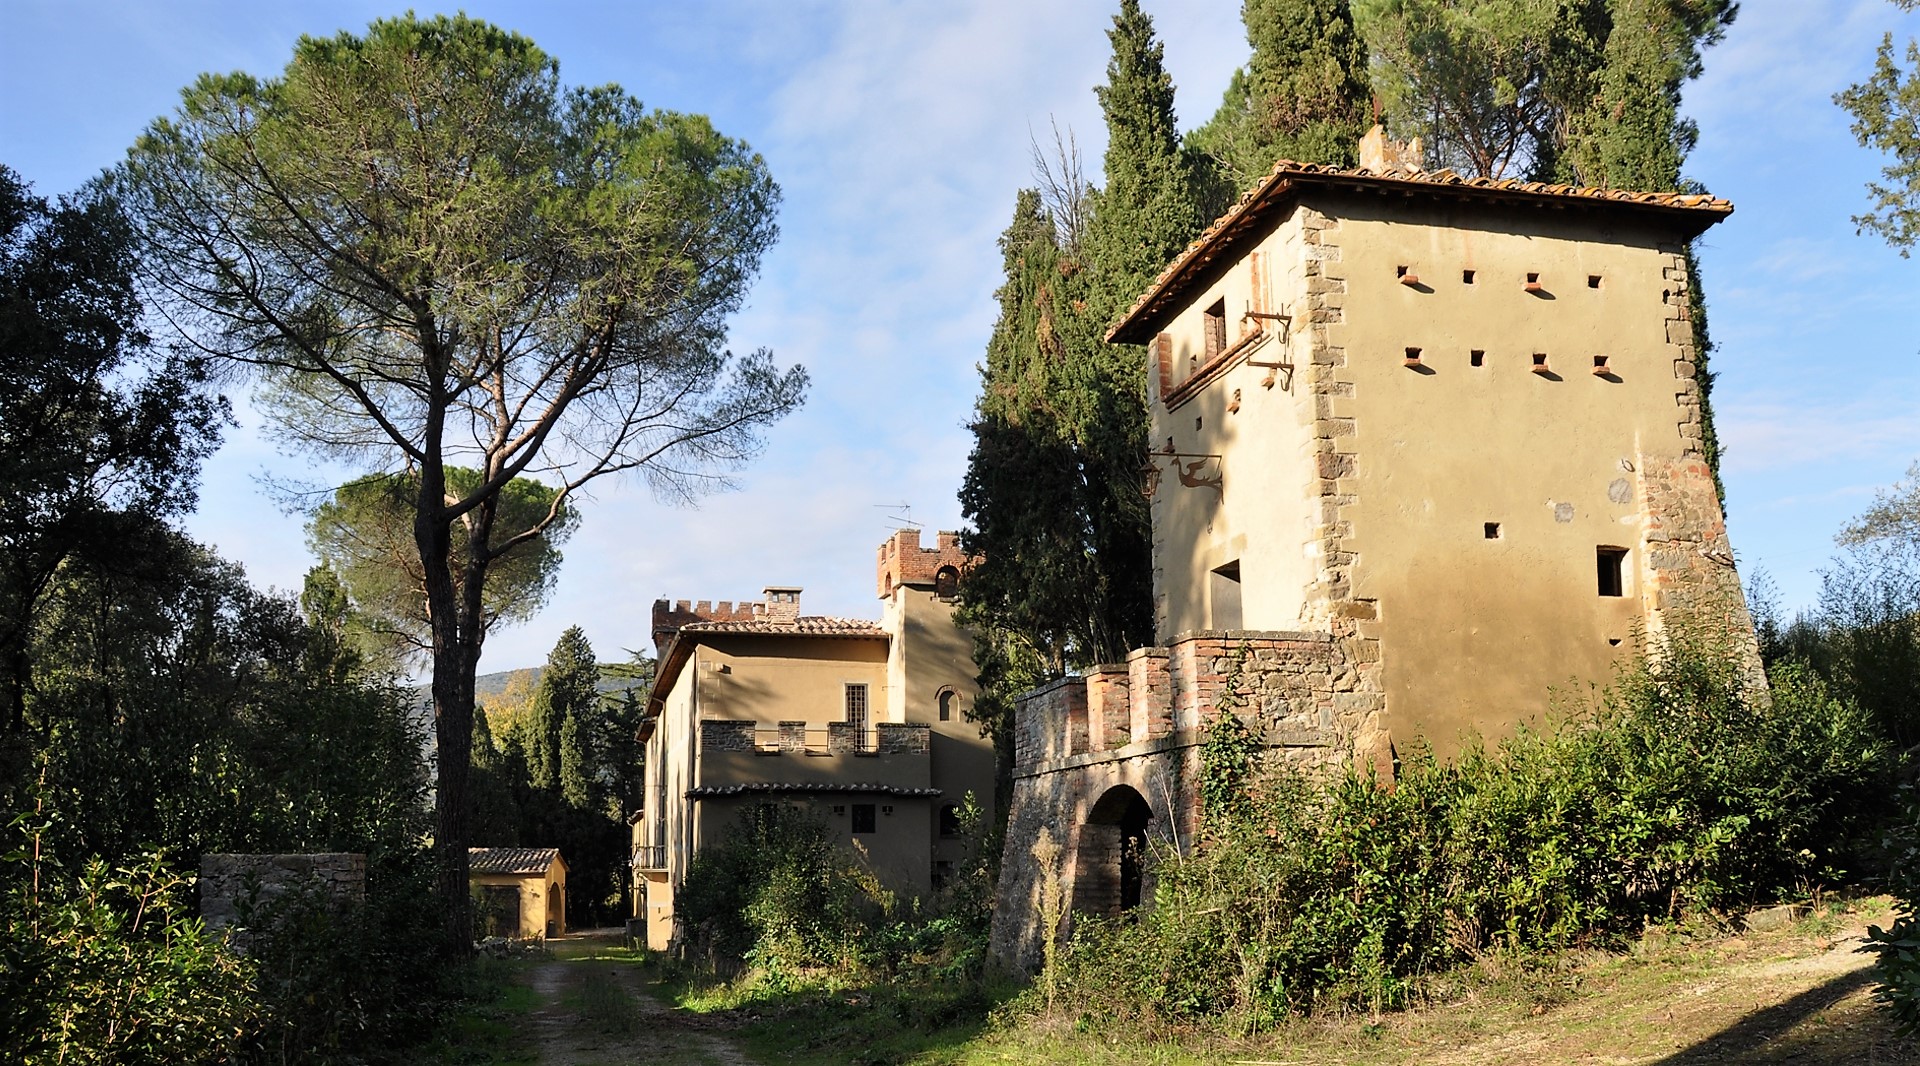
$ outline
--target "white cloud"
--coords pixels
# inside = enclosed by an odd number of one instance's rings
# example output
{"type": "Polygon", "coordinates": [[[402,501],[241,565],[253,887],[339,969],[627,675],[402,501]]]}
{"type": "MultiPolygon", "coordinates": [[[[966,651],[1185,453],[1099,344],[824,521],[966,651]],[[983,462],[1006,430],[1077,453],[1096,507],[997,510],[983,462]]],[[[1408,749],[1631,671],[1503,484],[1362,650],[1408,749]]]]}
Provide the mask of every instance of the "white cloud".
{"type": "MultiPolygon", "coordinates": [[[[1861,388],[1843,399],[1823,402],[1803,392],[1776,392],[1765,398],[1756,397],[1716,404],[1716,427],[1728,447],[1723,470],[1730,476],[1750,477],[1814,468],[1822,472],[1839,470],[1843,477],[1887,464],[1893,458],[1902,466],[1920,453],[1920,382],[1884,381],[1876,387],[1861,388]]],[[[1777,481],[1786,490],[1779,499],[1807,496],[1807,481],[1777,481]]],[[[1824,489],[1833,483],[1830,475],[1814,483],[1824,489]]]]}

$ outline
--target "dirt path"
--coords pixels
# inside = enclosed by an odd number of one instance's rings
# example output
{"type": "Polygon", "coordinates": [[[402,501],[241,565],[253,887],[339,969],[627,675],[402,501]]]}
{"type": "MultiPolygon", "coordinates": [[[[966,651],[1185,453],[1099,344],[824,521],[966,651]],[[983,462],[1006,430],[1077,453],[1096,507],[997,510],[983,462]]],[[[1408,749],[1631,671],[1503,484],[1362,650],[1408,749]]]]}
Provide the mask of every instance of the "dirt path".
{"type": "Polygon", "coordinates": [[[1920,1064],[1920,1050],[1912,1040],[1898,1038],[1871,1001],[1872,957],[1859,952],[1866,924],[1857,914],[1827,933],[1785,932],[1650,949],[1642,956],[1600,958],[1567,974],[1568,992],[1533,1002],[1473,1002],[1384,1017],[1370,1039],[1353,1039],[1333,1024],[1283,1060],[1310,1065],[1420,1063],[1424,1066],[1540,1066],[1565,1062],[1620,1066],[1743,1066],[1784,1062],[1807,1066],[1920,1064]]]}
{"type": "Polygon", "coordinates": [[[634,1062],[653,1066],[760,1066],[701,1018],[665,1006],[648,993],[635,966],[616,963],[564,959],[542,964],[531,970],[530,983],[541,1003],[529,1018],[534,1043],[542,1066],[618,1066],[634,1062]]]}

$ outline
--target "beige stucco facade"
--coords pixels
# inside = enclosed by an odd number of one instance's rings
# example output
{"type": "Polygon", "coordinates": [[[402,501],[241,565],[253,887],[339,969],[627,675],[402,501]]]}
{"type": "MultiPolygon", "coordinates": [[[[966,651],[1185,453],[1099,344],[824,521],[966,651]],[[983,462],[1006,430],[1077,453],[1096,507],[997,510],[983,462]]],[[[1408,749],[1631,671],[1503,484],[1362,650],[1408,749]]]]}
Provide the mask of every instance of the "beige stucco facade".
{"type": "Polygon", "coordinates": [[[673,895],[698,851],[723,838],[759,805],[773,803],[803,806],[844,837],[854,853],[895,890],[922,897],[965,852],[952,816],[969,793],[991,805],[994,767],[991,745],[964,713],[977,693],[970,637],[953,623],[952,584],[964,562],[953,534],[942,533],[936,548],[921,548],[918,531],[905,531],[880,547],[877,572],[883,608],[880,622],[800,616],[798,589],[770,587],[760,603],[656,603],[654,628],[661,661],[643,731],[648,787],[645,807],[633,821],[636,896],[650,948],[665,949],[673,939],[673,895]]]}
{"type": "Polygon", "coordinates": [[[1357,660],[1377,664],[1382,730],[1452,751],[1464,732],[1499,733],[1542,708],[1549,688],[1581,693],[1606,681],[1639,632],[1657,631],[1675,607],[1715,600],[1749,630],[1702,444],[1683,242],[1726,213],[1724,204],[1496,194],[1434,182],[1304,181],[1221,246],[1216,265],[1187,274],[1183,291],[1127,329],[1149,343],[1153,460],[1160,470],[1152,499],[1158,636],[1163,644],[1191,631],[1336,630],[1366,642],[1357,660]]]}
{"type": "MultiPolygon", "coordinates": [[[[555,849],[522,848],[470,848],[470,887],[484,911],[490,905],[492,892],[509,893],[518,916],[516,936],[533,939],[562,935],[567,932],[566,903],[567,866],[555,849]]],[[[495,935],[509,935],[506,929],[495,930],[495,935]]]]}

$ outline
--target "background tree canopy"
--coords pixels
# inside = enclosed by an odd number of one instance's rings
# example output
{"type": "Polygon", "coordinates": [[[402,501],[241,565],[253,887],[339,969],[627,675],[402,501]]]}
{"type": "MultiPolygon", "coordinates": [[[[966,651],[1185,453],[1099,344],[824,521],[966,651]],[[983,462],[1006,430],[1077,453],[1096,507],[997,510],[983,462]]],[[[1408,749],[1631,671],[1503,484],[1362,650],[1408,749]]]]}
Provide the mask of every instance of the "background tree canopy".
{"type": "MultiPolygon", "coordinates": [[[[1882,172],[1887,184],[1870,183],[1868,189],[1874,207],[1854,220],[1861,230],[1877,233],[1907,258],[1920,234],[1920,39],[1908,39],[1902,67],[1891,33],[1887,33],[1878,51],[1874,71],[1868,80],[1837,94],[1834,100],[1854,118],[1853,132],[1862,144],[1893,155],[1893,160],[1882,172]]],[[[1920,7],[1920,0],[1892,0],[1895,5],[1908,12],[1920,7]]]]}
{"type": "MultiPolygon", "coordinates": [[[[431,651],[431,631],[424,575],[412,537],[418,477],[413,473],[367,475],[341,486],[315,508],[308,524],[308,545],[320,561],[340,577],[374,645],[362,651],[377,655],[394,647],[407,654],[431,651]]],[[[491,539],[502,548],[489,567],[482,594],[485,624],[525,621],[545,604],[557,578],[562,557],[560,546],[578,525],[579,515],[558,492],[524,476],[503,485],[491,539]],[[521,533],[542,522],[548,526],[538,538],[519,539],[521,533]]],[[[449,466],[446,471],[449,498],[457,499],[472,493],[482,479],[478,470],[449,466]]],[[[458,596],[463,570],[451,565],[458,596]]],[[[458,519],[463,526],[473,518],[471,512],[458,519]]]]}
{"type": "Polygon", "coordinates": [[[808,379],[800,368],[778,369],[764,350],[736,360],[724,347],[725,328],[774,236],[778,191],[760,158],[699,116],[649,109],[616,86],[562,90],[557,63],[525,38],[470,18],[378,20],[364,34],[301,39],[282,76],[205,75],[186,90],[176,115],[155,121],[110,180],[138,220],[153,298],[195,346],[255,371],[259,399],[288,443],[373,470],[416,470],[412,537],[430,619],[438,776],[440,884],[449,950],[468,949],[465,812],[475,671],[488,623],[487,573],[518,546],[545,535],[563,511],[509,533],[502,514],[515,478],[541,476],[561,501],[593,478],[633,470],[664,495],[685,499],[716,485],[760,448],[759,430],[801,403],[808,379]],[[467,466],[481,475],[462,492],[447,470],[467,466]]]}
{"type": "Polygon", "coordinates": [[[134,286],[134,236],[118,206],[96,193],[52,203],[38,196],[11,170],[0,165],[0,388],[0,696],[5,696],[0,741],[25,728],[32,677],[30,654],[33,621],[61,565],[76,556],[118,552],[130,526],[189,511],[195,500],[199,462],[217,447],[226,401],[205,393],[206,366],[194,357],[156,352],[140,326],[141,306],[134,286]]]}

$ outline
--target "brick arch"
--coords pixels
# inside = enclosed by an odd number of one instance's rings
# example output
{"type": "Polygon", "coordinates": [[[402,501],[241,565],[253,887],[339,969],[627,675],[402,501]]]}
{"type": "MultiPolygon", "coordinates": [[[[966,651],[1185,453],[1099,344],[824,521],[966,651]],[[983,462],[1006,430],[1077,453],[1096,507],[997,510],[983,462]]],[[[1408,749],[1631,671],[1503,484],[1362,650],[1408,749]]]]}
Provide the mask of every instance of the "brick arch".
{"type": "Polygon", "coordinates": [[[1139,791],[1124,783],[1107,789],[1088,810],[1085,821],[1079,826],[1074,859],[1075,866],[1073,910],[1082,913],[1116,917],[1142,904],[1146,867],[1148,828],[1155,817],[1151,807],[1139,791]]]}

